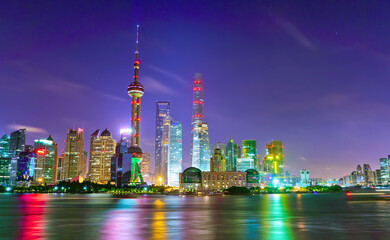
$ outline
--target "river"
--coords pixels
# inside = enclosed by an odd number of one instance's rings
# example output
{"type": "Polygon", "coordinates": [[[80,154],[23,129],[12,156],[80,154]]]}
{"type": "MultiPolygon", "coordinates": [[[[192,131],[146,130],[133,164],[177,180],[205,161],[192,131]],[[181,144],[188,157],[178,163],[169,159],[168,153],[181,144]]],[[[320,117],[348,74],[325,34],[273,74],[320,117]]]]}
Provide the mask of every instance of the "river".
{"type": "Polygon", "coordinates": [[[107,194],[26,194],[22,195],[8,194],[0,194],[0,239],[21,239],[25,240],[44,239],[109,239],[203,239],[268,239],[277,240],[300,239],[385,239],[390,237],[390,201],[349,201],[344,193],[335,193],[331,194],[281,194],[246,196],[208,196],[204,197],[186,196],[140,196],[136,198],[121,198],[107,194]]]}

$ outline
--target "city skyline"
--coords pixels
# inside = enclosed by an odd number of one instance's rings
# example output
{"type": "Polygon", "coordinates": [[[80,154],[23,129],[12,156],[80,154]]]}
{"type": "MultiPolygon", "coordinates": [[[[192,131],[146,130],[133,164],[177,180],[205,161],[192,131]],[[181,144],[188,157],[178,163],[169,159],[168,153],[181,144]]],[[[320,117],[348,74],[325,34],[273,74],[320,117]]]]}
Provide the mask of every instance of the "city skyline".
{"type": "MultiPolygon", "coordinates": [[[[23,33],[7,29],[5,38],[9,46],[0,59],[2,63],[0,85],[5,91],[0,97],[7,115],[0,116],[0,133],[7,134],[24,126],[30,126],[27,132],[27,144],[32,144],[33,140],[46,138],[50,133],[59,146],[59,155],[64,149],[67,128],[85,128],[85,136],[90,136],[94,130],[108,128],[118,141],[120,128],[129,127],[129,100],[123,90],[129,82],[132,64],[128,57],[133,55],[134,24],[142,25],[142,55],[140,60],[144,63],[140,80],[148,90],[142,104],[141,146],[144,152],[149,152],[154,163],[155,105],[157,100],[169,100],[175,110],[175,118],[183,124],[183,170],[189,166],[189,155],[192,96],[191,87],[194,72],[201,72],[205,81],[205,113],[209,127],[210,143],[225,142],[231,137],[236,144],[246,139],[256,140],[258,155],[265,156],[265,144],[273,140],[281,140],[285,146],[285,169],[298,176],[299,169],[309,169],[311,175],[325,178],[338,177],[349,174],[354,165],[369,163],[374,170],[379,168],[378,159],[388,155],[390,142],[387,124],[389,117],[387,113],[389,102],[385,97],[386,81],[388,63],[385,43],[390,37],[383,32],[380,21],[383,17],[380,5],[376,7],[376,15],[366,19],[359,31],[351,27],[354,21],[360,21],[348,8],[357,9],[356,4],[342,3],[344,10],[335,10],[335,19],[327,19],[322,16],[315,16],[315,11],[307,12],[296,7],[286,9],[268,4],[261,6],[254,4],[253,8],[260,11],[259,17],[253,11],[241,16],[234,9],[238,5],[230,4],[225,13],[214,17],[209,16],[210,10],[204,9],[205,18],[201,21],[193,22],[200,19],[192,14],[184,20],[184,14],[201,9],[198,5],[185,6],[178,4],[183,13],[157,5],[155,10],[148,10],[149,3],[139,5],[142,15],[136,16],[134,11],[128,17],[123,11],[95,6],[94,10],[101,15],[119,14],[119,19],[102,25],[89,25],[90,21],[96,21],[93,14],[88,13],[82,22],[80,12],[70,13],[71,3],[67,4],[62,11],[65,17],[64,22],[54,19],[54,14],[38,17],[40,10],[32,6],[20,20],[12,2],[4,7],[9,13],[0,14],[1,18],[20,28],[23,33]],[[17,91],[22,95],[17,101],[9,101],[10,93],[17,91]],[[74,21],[83,23],[72,30],[65,26],[74,21]],[[337,18],[344,14],[347,20],[345,24],[337,24],[337,18]],[[257,20],[258,26],[256,32],[251,28],[250,19],[257,20]],[[299,17],[300,13],[313,20],[310,24],[299,17]],[[245,70],[238,75],[234,69],[237,65],[245,70]],[[238,91],[244,93],[239,100],[233,97],[238,91]],[[380,35],[382,39],[371,39],[370,34],[380,35]],[[223,17],[227,23],[218,23],[217,17],[223,17]],[[36,18],[34,22],[26,23],[30,16],[36,18]],[[320,26],[325,30],[320,34],[315,28],[320,26]],[[161,23],[154,25],[153,19],[161,19],[161,23]],[[230,58],[225,57],[224,50],[229,50],[230,58]],[[321,25],[325,20],[330,20],[326,26],[321,25]],[[107,116],[102,119],[103,108],[107,116]],[[35,36],[25,29],[31,29],[35,36]],[[38,27],[47,24],[42,30],[38,27]],[[265,49],[271,45],[273,50],[265,49]],[[240,115],[235,114],[239,108],[240,115]]],[[[313,9],[330,8],[325,2],[313,9]]],[[[124,4],[124,9],[130,9],[131,4],[124,4]]],[[[214,4],[214,8],[221,9],[222,5],[214,4]]],[[[49,9],[56,7],[46,2],[49,9]]],[[[359,7],[364,8],[365,4],[361,3],[359,7]]]]}

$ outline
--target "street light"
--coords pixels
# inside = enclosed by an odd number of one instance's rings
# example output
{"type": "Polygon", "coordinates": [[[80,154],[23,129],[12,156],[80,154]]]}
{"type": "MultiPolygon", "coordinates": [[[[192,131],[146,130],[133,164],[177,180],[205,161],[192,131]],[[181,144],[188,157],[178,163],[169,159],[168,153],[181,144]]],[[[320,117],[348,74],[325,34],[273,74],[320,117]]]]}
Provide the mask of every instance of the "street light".
{"type": "Polygon", "coordinates": [[[163,178],[161,177],[159,177],[158,180],[160,183],[161,186],[162,184],[163,178]]]}

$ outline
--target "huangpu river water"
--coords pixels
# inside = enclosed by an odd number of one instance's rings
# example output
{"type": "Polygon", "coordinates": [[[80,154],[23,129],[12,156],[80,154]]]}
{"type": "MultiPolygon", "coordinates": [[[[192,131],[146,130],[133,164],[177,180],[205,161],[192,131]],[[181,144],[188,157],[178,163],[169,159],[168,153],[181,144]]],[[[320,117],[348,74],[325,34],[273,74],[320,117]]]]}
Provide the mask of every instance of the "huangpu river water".
{"type": "Polygon", "coordinates": [[[247,196],[210,196],[206,197],[182,196],[140,196],[134,199],[120,198],[106,194],[84,194],[80,195],[46,194],[28,194],[22,195],[0,194],[0,239],[21,239],[25,240],[42,239],[181,239],[270,239],[274,240],[303,239],[388,239],[390,235],[390,201],[349,201],[344,193],[331,194],[282,194],[247,196]]]}

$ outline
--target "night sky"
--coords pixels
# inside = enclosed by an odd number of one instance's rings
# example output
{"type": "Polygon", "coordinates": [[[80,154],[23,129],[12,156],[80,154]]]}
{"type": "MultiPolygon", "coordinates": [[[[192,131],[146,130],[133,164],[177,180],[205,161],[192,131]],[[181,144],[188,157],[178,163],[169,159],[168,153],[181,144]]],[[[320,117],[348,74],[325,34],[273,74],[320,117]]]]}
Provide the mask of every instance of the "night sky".
{"type": "Polygon", "coordinates": [[[265,154],[265,144],[271,140],[283,140],[286,169],[295,174],[302,168],[311,170],[311,177],[340,177],[353,171],[357,164],[370,163],[373,169],[379,168],[379,158],[390,154],[390,1],[244,1],[203,1],[2,1],[0,8],[0,134],[11,133],[13,126],[28,126],[28,145],[36,138],[46,138],[50,132],[62,152],[67,128],[85,127],[85,149],[89,151],[89,136],[94,130],[108,128],[117,140],[120,128],[129,126],[130,108],[127,86],[132,81],[136,24],[140,24],[140,80],[145,88],[141,111],[141,147],[154,158],[155,104],[156,100],[170,100],[172,118],[183,123],[183,154],[184,168],[189,166],[190,127],[192,106],[192,79],[195,72],[203,73],[205,102],[205,119],[209,124],[210,143],[226,142],[229,137],[241,143],[242,139],[256,139],[260,156],[265,154]]]}

